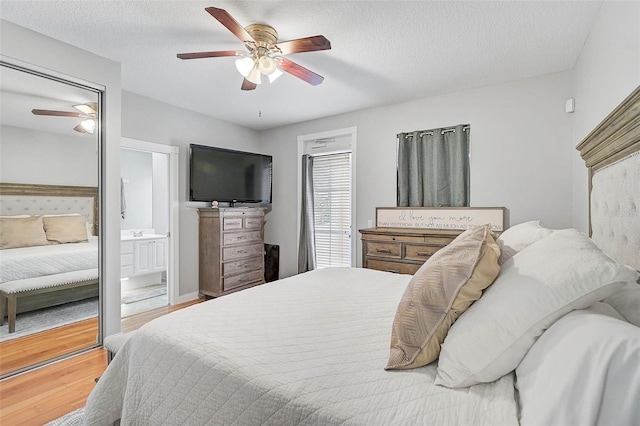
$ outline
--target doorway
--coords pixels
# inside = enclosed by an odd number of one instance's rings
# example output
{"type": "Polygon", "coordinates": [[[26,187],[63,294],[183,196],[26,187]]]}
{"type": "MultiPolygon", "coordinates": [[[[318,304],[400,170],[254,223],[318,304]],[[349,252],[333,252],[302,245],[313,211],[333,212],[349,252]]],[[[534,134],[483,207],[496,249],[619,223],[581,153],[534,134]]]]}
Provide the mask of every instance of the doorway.
{"type": "MultiPolygon", "coordinates": [[[[312,158],[311,175],[312,188],[310,196],[313,200],[313,217],[315,265],[319,268],[333,266],[356,266],[356,242],[353,236],[353,231],[356,227],[355,192],[356,160],[356,151],[357,129],[353,127],[320,133],[298,136],[298,153],[301,160],[303,156],[312,158]]],[[[302,190],[302,160],[298,161],[299,169],[298,176],[299,194],[302,190]]],[[[299,198],[298,213],[303,208],[299,198]]],[[[301,227],[299,221],[298,236],[301,227]]]]}
{"type": "Polygon", "coordinates": [[[178,294],[178,207],[177,192],[178,148],[166,145],[126,138],[122,138],[121,147],[121,317],[123,318],[163,306],[175,304],[178,294]]]}

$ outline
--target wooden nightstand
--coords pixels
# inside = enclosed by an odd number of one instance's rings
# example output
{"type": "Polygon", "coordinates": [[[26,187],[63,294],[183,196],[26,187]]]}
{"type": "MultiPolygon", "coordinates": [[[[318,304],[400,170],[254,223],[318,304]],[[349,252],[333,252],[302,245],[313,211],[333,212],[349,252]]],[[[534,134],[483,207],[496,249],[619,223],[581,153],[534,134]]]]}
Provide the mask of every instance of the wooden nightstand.
{"type": "Polygon", "coordinates": [[[372,269],[405,274],[414,274],[429,257],[455,239],[463,230],[406,229],[402,228],[369,228],[360,230],[363,250],[363,267],[372,269]]]}

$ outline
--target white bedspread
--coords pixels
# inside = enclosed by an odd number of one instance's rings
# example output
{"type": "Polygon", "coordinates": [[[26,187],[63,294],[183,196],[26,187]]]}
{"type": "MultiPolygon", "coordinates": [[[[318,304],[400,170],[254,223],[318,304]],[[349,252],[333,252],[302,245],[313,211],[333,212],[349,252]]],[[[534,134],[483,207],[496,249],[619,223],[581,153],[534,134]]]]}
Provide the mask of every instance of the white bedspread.
{"type": "Polygon", "coordinates": [[[84,243],[63,244],[0,250],[0,283],[83,270],[92,270],[98,267],[98,258],[97,239],[84,243]]]}
{"type": "Polygon", "coordinates": [[[407,371],[385,371],[392,323],[398,302],[411,276],[362,269],[328,268],[256,287],[180,310],[150,322],[134,333],[103,374],[86,404],[86,425],[107,425],[120,418],[123,425],[232,425],[363,424],[497,425],[518,424],[512,374],[493,383],[453,390],[434,385],[435,365],[407,371]]]}

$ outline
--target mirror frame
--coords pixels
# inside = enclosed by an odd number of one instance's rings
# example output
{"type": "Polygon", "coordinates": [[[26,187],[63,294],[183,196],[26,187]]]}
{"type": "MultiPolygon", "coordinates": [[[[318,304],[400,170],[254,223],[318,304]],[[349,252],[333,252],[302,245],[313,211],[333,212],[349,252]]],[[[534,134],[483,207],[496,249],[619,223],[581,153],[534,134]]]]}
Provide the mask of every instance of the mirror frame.
{"type": "Polygon", "coordinates": [[[35,363],[0,376],[0,380],[13,376],[92,350],[103,346],[103,341],[105,329],[105,322],[106,300],[104,286],[105,264],[103,256],[106,251],[105,226],[105,193],[104,189],[105,175],[105,145],[104,141],[105,107],[105,87],[97,84],[16,59],[0,54],[0,68],[7,68],[11,69],[93,92],[97,95],[98,111],[96,118],[96,123],[98,180],[97,184],[98,192],[97,226],[98,230],[98,292],[99,296],[98,311],[98,329],[95,343],[84,348],[51,358],[45,361],[35,363]]]}

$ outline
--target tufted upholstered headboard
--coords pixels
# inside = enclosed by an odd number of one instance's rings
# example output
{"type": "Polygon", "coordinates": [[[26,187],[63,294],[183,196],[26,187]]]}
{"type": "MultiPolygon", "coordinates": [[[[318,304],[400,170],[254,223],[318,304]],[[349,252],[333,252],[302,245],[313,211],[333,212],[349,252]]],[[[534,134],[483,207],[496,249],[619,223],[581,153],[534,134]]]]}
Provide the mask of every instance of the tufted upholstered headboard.
{"type": "Polygon", "coordinates": [[[580,143],[577,147],[589,170],[590,208],[590,235],[603,251],[616,260],[640,270],[640,86],[631,94],[580,143]]]}
{"type": "Polygon", "coordinates": [[[93,230],[93,234],[97,236],[98,214],[98,187],[91,187],[48,185],[32,184],[0,183],[0,215],[37,215],[78,213],[84,215],[93,230]]]}

